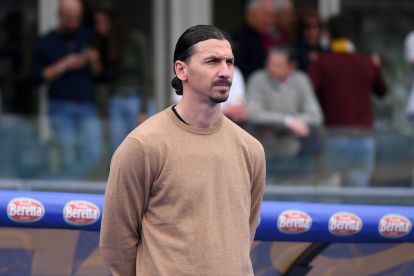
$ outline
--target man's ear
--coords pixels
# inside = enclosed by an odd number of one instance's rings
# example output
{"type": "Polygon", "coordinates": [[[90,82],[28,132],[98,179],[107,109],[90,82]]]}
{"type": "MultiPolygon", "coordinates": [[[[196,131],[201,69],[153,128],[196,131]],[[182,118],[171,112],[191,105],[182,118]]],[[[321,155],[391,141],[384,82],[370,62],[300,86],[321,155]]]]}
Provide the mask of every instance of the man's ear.
{"type": "Polygon", "coordinates": [[[174,67],[176,76],[182,81],[188,80],[187,79],[187,64],[184,62],[183,61],[177,60],[174,67]]]}

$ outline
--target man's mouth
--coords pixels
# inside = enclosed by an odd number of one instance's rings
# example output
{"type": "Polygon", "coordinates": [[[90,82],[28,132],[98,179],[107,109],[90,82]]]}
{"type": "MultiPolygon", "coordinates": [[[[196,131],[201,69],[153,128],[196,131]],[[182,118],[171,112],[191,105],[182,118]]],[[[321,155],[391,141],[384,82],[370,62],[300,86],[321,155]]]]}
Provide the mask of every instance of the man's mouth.
{"type": "Polygon", "coordinates": [[[218,82],[214,82],[213,85],[214,86],[226,87],[230,87],[232,83],[229,81],[216,81],[218,82]]]}

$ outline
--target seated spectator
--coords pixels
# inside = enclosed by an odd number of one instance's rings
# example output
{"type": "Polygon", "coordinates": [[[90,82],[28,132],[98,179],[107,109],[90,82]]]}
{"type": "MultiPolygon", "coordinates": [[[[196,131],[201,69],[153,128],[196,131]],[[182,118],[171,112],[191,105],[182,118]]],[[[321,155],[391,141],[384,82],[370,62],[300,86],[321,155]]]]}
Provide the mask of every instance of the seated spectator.
{"type": "Polygon", "coordinates": [[[259,127],[259,139],[264,143],[268,158],[272,157],[295,157],[302,151],[302,139],[306,139],[311,133],[311,128],[319,126],[322,122],[322,116],[320,108],[314,94],[312,86],[308,78],[305,74],[295,70],[295,67],[292,54],[286,49],[278,48],[280,49],[272,49],[268,56],[266,68],[256,71],[249,80],[247,86],[248,122],[254,124],[259,127]]]}
{"type": "Polygon", "coordinates": [[[325,166],[327,175],[339,180],[340,184],[350,186],[368,186],[374,166],[375,154],[375,143],[373,135],[373,116],[371,108],[373,92],[380,97],[386,94],[386,87],[381,75],[378,57],[355,53],[355,47],[350,38],[349,28],[352,22],[342,16],[338,16],[331,19],[328,25],[331,37],[331,53],[321,54],[311,66],[309,70],[309,75],[313,83],[315,91],[324,113],[326,130],[325,149],[325,166]]]}
{"type": "Polygon", "coordinates": [[[314,61],[320,53],[326,52],[326,49],[322,46],[320,42],[321,30],[321,24],[319,16],[316,12],[310,11],[301,14],[299,18],[298,27],[298,39],[295,44],[295,52],[297,56],[298,60],[298,69],[302,71],[307,73],[310,63],[314,61]]]}

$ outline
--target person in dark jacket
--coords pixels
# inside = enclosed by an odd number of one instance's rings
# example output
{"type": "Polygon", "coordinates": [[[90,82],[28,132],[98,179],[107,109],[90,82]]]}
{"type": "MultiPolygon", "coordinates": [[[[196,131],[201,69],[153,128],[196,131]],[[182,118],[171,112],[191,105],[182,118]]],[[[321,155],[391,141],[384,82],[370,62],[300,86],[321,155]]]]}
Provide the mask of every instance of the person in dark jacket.
{"type": "Polygon", "coordinates": [[[232,37],[233,46],[235,58],[235,64],[241,71],[246,82],[253,71],[264,68],[268,50],[274,47],[276,42],[273,39],[272,30],[274,19],[274,6],[272,0],[252,0],[247,3],[245,23],[236,30],[232,37]]]}
{"type": "Polygon", "coordinates": [[[329,173],[335,172],[344,185],[359,186],[368,186],[373,169],[375,157],[375,141],[373,137],[373,115],[371,107],[372,95],[384,96],[386,92],[386,86],[381,75],[379,57],[372,55],[367,55],[355,52],[355,47],[350,39],[348,28],[352,23],[342,16],[333,18],[329,22],[331,40],[330,47],[331,53],[321,54],[311,66],[309,70],[309,75],[313,83],[315,92],[322,108],[324,115],[327,134],[325,146],[325,161],[329,173]]]}
{"type": "Polygon", "coordinates": [[[322,28],[319,16],[316,12],[312,11],[307,11],[302,13],[299,17],[298,24],[298,39],[295,44],[295,50],[297,58],[298,63],[297,64],[298,69],[306,73],[311,63],[317,58],[319,54],[328,51],[320,44],[321,28],[322,28]]]}
{"type": "Polygon", "coordinates": [[[70,175],[79,174],[83,176],[87,173],[100,161],[102,149],[102,132],[96,109],[96,105],[94,93],[94,76],[100,73],[101,67],[97,50],[90,47],[91,37],[91,31],[81,26],[81,21],[83,8],[80,0],[61,0],[59,8],[59,25],[57,29],[50,32],[38,39],[34,56],[33,67],[33,79],[37,84],[46,83],[48,87],[47,95],[48,101],[48,113],[54,135],[59,148],[62,171],[70,175]],[[76,146],[79,142],[80,146],[80,159],[78,156],[76,146]]]}

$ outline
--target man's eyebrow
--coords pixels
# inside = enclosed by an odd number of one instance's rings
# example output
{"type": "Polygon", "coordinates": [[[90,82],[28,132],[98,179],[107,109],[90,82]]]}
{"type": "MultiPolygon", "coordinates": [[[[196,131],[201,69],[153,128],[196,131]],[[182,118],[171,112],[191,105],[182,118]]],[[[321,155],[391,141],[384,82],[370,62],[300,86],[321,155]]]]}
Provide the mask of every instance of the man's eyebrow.
{"type": "Polygon", "coordinates": [[[205,58],[204,57],[204,61],[211,60],[222,60],[224,59],[230,61],[234,61],[234,57],[231,56],[231,57],[218,56],[212,55],[210,56],[209,56],[205,58]]]}

